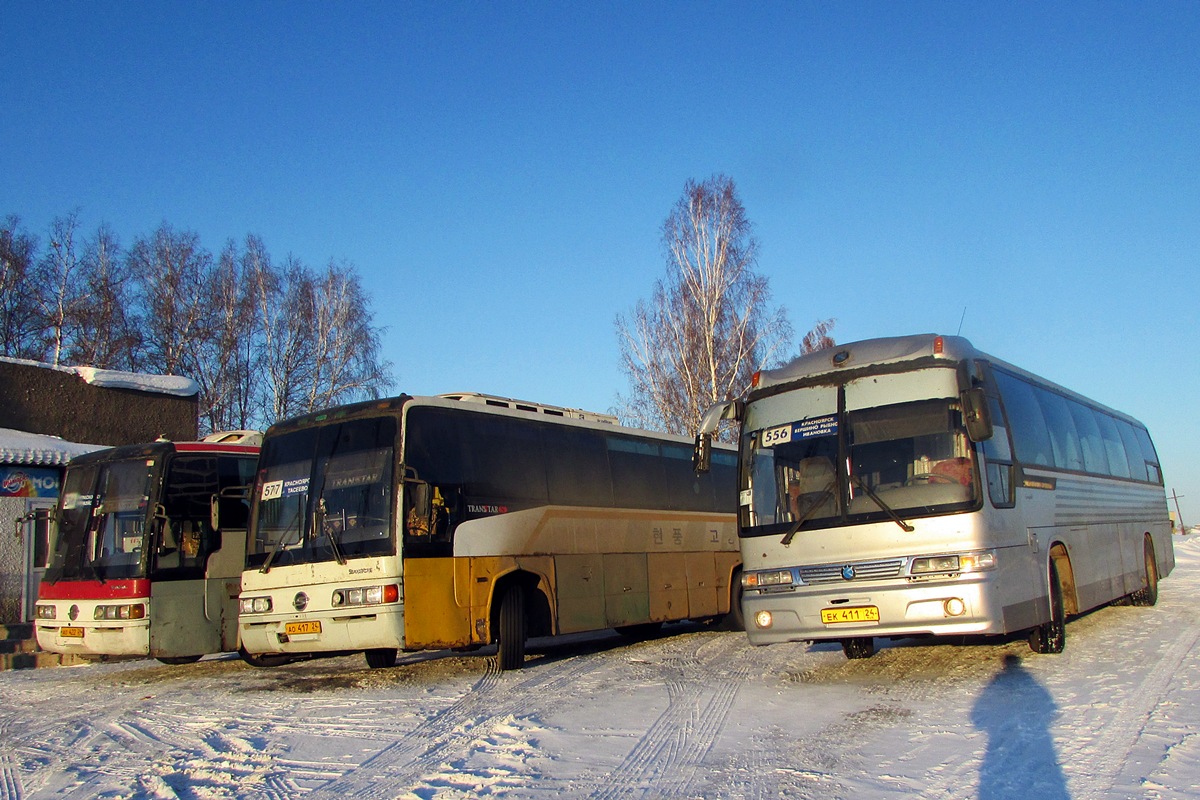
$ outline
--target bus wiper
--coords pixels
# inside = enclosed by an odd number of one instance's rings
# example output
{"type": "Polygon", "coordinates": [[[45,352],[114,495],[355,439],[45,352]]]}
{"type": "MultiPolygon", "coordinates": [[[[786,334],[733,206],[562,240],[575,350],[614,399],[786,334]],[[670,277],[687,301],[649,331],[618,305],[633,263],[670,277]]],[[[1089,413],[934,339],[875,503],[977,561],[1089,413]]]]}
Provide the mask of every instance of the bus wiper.
{"type": "Polygon", "coordinates": [[[292,521],[285,530],[269,554],[263,565],[260,569],[260,573],[268,573],[275,558],[284,545],[294,525],[299,535],[299,527],[300,509],[297,509],[292,521]]]}
{"type": "Polygon", "coordinates": [[[905,521],[864,482],[858,476],[850,475],[851,480],[862,490],[897,524],[906,532],[912,532],[915,528],[905,521]]]}
{"type": "MultiPolygon", "coordinates": [[[[318,501],[317,516],[316,523],[323,529],[329,540],[331,549],[338,564],[343,566],[347,563],[345,558],[342,553],[338,542],[338,538],[335,534],[332,526],[325,526],[326,505],[325,500],[322,496],[318,501]]],[[[342,528],[344,531],[345,525],[345,512],[343,509],[342,516],[342,528]]]]}
{"type": "Polygon", "coordinates": [[[804,512],[793,524],[785,534],[781,540],[781,544],[789,547],[791,542],[800,529],[815,513],[817,509],[824,505],[826,501],[833,497],[836,481],[830,481],[817,500],[809,505],[804,512]]]}

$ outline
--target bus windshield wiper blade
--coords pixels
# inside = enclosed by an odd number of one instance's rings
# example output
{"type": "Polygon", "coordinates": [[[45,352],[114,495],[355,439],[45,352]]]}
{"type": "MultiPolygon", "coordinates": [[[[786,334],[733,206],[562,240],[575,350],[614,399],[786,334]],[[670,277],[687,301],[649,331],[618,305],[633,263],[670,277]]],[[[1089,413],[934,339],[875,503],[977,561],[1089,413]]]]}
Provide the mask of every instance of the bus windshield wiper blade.
{"type": "Polygon", "coordinates": [[[269,572],[271,565],[287,540],[289,534],[292,530],[294,524],[299,535],[299,527],[300,509],[298,509],[292,521],[282,534],[280,538],[272,549],[260,570],[263,574],[269,572]]]}
{"type": "Polygon", "coordinates": [[[791,542],[804,524],[811,519],[817,509],[821,507],[825,502],[833,496],[835,487],[835,481],[831,481],[821,493],[818,499],[809,505],[804,512],[793,524],[785,534],[781,540],[781,544],[785,546],[789,546],[791,542]]]}
{"type": "Polygon", "coordinates": [[[893,521],[897,524],[906,532],[912,532],[915,528],[903,519],[867,485],[861,479],[851,474],[850,479],[871,498],[874,503],[880,507],[889,517],[893,521]]]}
{"type": "MultiPolygon", "coordinates": [[[[341,551],[337,536],[334,531],[334,526],[326,526],[326,507],[325,500],[322,496],[318,501],[317,518],[317,522],[324,530],[329,540],[331,549],[334,555],[336,562],[340,565],[345,565],[347,562],[341,551]]],[[[342,525],[341,530],[345,530],[345,512],[343,508],[342,515],[342,525]]]]}

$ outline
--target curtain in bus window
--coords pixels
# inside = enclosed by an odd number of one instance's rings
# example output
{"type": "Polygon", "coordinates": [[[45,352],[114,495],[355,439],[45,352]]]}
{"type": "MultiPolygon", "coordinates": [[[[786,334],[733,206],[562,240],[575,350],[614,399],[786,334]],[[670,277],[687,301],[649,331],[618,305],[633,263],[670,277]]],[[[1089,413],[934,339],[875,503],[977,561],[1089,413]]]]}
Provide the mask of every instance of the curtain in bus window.
{"type": "Polygon", "coordinates": [[[1049,391],[1037,389],[1036,396],[1044,415],[1050,436],[1053,452],[1053,464],[1059,468],[1077,471],[1084,471],[1085,467],[1079,440],[1079,435],[1066,398],[1049,391]]]}
{"type": "Polygon", "coordinates": [[[1080,448],[1083,455],[1084,466],[1085,470],[1091,473],[1104,475],[1109,473],[1107,457],[1095,414],[1092,409],[1076,402],[1070,402],[1071,413],[1080,436],[1080,448]]]}
{"type": "Polygon", "coordinates": [[[1143,481],[1148,480],[1146,465],[1134,426],[1125,420],[1119,419],[1116,424],[1124,446],[1129,466],[1130,475],[1133,479],[1143,481]]]}
{"type": "Polygon", "coordinates": [[[688,446],[663,443],[661,447],[663,457],[664,483],[670,510],[701,511],[712,509],[713,504],[711,476],[708,472],[698,476],[692,466],[692,448],[688,446]]]}
{"type": "Polygon", "coordinates": [[[1148,432],[1143,427],[1135,427],[1135,434],[1140,445],[1147,472],[1147,480],[1161,485],[1163,481],[1160,463],[1148,432]]]}
{"type": "Polygon", "coordinates": [[[1131,477],[1127,455],[1115,421],[1110,415],[1097,411],[1095,416],[1098,424],[1106,455],[1110,474],[1116,477],[1127,478],[1131,477]]]}
{"type": "Polygon", "coordinates": [[[1054,466],[1053,448],[1044,416],[1032,386],[1019,379],[999,370],[993,372],[1006,410],[1016,455],[1020,462],[1031,465],[1054,466]]]}

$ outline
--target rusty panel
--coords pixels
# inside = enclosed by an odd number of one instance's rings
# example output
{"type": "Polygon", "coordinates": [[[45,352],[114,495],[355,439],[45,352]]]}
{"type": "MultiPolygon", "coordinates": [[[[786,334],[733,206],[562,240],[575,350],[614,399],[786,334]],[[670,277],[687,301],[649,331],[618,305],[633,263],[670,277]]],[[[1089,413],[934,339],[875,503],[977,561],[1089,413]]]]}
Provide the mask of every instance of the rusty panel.
{"type": "Polygon", "coordinates": [[[598,630],[608,627],[605,610],[603,555],[593,554],[560,555],[555,558],[556,575],[558,632],[565,633],[598,630]]]}
{"type": "Polygon", "coordinates": [[[644,623],[650,620],[650,614],[647,577],[647,556],[643,553],[620,553],[604,555],[605,610],[608,626],[612,627],[644,623]]]}
{"type": "Polygon", "coordinates": [[[685,555],[689,601],[689,618],[697,618],[715,616],[720,612],[718,598],[718,579],[713,553],[689,553],[685,555]]]}
{"type": "Polygon", "coordinates": [[[648,558],[648,576],[650,599],[650,617],[652,621],[666,621],[679,620],[688,618],[687,572],[684,558],[680,555],[667,553],[649,553],[648,558]]]}

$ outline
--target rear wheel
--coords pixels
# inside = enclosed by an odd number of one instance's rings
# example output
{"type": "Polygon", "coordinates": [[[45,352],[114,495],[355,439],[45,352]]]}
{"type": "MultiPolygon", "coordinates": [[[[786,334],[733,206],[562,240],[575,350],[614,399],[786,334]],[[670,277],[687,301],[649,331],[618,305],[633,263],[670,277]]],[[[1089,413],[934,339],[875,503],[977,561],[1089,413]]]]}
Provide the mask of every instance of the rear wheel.
{"type": "Polygon", "coordinates": [[[1033,628],[1029,636],[1029,646],[1034,653],[1055,654],[1063,652],[1065,645],[1065,618],[1062,588],[1057,567],[1052,559],[1049,568],[1050,609],[1050,620],[1043,624],[1033,628]]]}
{"type": "Polygon", "coordinates": [[[1146,587],[1130,595],[1131,604],[1137,606],[1154,606],[1158,598],[1158,572],[1153,545],[1150,539],[1146,538],[1144,545],[1144,551],[1146,587]]]}
{"type": "Polygon", "coordinates": [[[393,648],[379,648],[365,651],[364,655],[369,668],[374,669],[381,669],[390,668],[395,665],[397,656],[397,650],[393,648]]]}
{"type": "Polygon", "coordinates": [[[499,613],[499,638],[498,651],[499,669],[504,670],[519,669],[524,663],[526,640],[525,593],[521,584],[512,584],[505,592],[502,598],[499,613]]]}
{"type": "Polygon", "coordinates": [[[874,642],[872,637],[842,638],[841,643],[846,659],[861,659],[870,658],[874,653],[874,642]]]}

